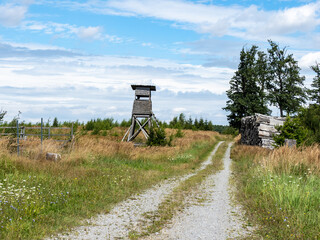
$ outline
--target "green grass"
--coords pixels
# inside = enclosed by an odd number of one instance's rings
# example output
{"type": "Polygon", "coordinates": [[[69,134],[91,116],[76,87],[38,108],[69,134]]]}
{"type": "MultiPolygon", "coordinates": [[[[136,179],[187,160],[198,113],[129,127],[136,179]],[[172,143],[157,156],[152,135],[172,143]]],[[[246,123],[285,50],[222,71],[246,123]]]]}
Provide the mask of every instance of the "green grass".
{"type": "Polygon", "coordinates": [[[203,159],[212,149],[214,144],[207,142],[198,142],[184,153],[172,158],[161,158],[152,160],[144,159],[133,160],[122,157],[106,157],[92,154],[72,162],[63,162],[57,163],[32,161],[28,162],[12,160],[7,156],[1,154],[0,159],[0,239],[40,239],[51,234],[67,230],[72,227],[81,224],[81,220],[102,212],[108,212],[113,205],[125,199],[131,195],[149,187],[163,179],[176,175],[181,175],[197,167],[203,159]]]}
{"type": "Polygon", "coordinates": [[[257,233],[266,239],[320,239],[320,177],[308,171],[308,168],[304,167],[293,166],[289,172],[284,172],[279,169],[267,170],[261,167],[258,160],[254,161],[254,155],[237,154],[237,149],[232,154],[234,174],[238,188],[237,197],[243,205],[250,220],[257,225],[257,233]]]}
{"type": "MultiPolygon", "coordinates": [[[[141,232],[132,231],[129,235],[131,239],[137,239],[140,237],[144,237],[156,232],[160,231],[173,217],[177,212],[182,210],[186,206],[187,202],[184,200],[188,197],[190,197],[191,193],[195,193],[198,202],[204,201],[205,197],[201,193],[197,191],[200,185],[206,178],[208,176],[222,169],[223,169],[223,157],[227,148],[227,143],[222,143],[219,147],[216,153],[212,159],[212,164],[210,164],[204,169],[200,171],[195,175],[182,182],[179,186],[174,189],[173,193],[168,196],[165,201],[161,203],[157,211],[145,214],[145,221],[141,225],[145,225],[141,232]]],[[[202,156],[202,159],[206,159],[210,152],[206,153],[208,154],[202,156]]]]}

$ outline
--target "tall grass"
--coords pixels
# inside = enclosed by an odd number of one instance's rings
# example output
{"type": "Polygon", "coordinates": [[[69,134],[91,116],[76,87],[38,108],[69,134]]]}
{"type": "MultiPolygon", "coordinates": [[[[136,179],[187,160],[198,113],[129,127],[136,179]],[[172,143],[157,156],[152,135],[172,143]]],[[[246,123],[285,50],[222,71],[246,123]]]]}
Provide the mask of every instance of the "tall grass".
{"type": "Polygon", "coordinates": [[[259,232],[264,238],[279,239],[320,239],[320,170],[320,146],[316,145],[310,147],[294,148],[282,147],[273,151],[262,149],[257,147],[253,147],[237,145],[233,150],[232,157],[235,160],[234,167],[238,180],[239,190],[237,195],[244,205],[252,221],[256,222],[260,225],[259,232]]]}
{"type": "MultiPolygon", "coordinates": [[[[106,137],[87,135],[83,136],[77,135],[74,143],[63,147],[52,140],[45,140],[41,149],[39,138],[22,142],[22,153],[19,158],[11,148],[12,141],[8,140],[0,141],[0,239],[39,239],[52,233],[67,230],[71,227],[80,224],[80,220],[102,212],[108,212],[114,204],[170,176],[182,174],[194,168],[200,164],[202,155],[211,150],[219,137],[218,133],[184,131],[184,137],[174,140],[174,147],[134,147],[132,143],[120,142],[122,136],[115,136],[109,133],[106,137]],[[60,153],[63,159],[58,162],[49,162],[44,159],[47,151],[60,153]]],[[[119,133],[126,130],[118,128],[119,133]]]]}

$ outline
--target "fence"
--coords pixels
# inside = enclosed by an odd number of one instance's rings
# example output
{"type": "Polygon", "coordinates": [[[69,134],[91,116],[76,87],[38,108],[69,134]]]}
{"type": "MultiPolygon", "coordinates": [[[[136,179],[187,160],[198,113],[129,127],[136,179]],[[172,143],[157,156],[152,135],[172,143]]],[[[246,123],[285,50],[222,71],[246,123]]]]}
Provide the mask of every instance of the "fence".
{"type": "Polygon", "coordinates": [[[39,136],[41,139],[41,148],[42,150],[43,140],[46,139],[51,139],[55,141],[64,142],[68,142],[72,140],[74,135],[73,130],[73,122],[71,127],[44,127],[43,120],[43,118],[41,118],[41,126],[39,127],[31,127],[21,126],[19,125],[19,121],[17,119],[16,126],[17,127],[4,127],[0,126],[0,130],[3,129],[0,132],[0,136],[12,136],[16,137],[17,149],[17,153],[19,157],[20,153],[20,139],[27,140],[28,136],[35,136],[35,137],[39,136]],[[68,130],[69,134],[60,133],[56,134],[55,135],[54,130],[68,130]],[[66,139],[60,139],[63,137],[69,137],[66,139]],[[40,133],[34,133],[38,131],[39,131],[40,129],[40,133]],[[6,130],[10,130],[7,133],[6,130]],[[31,132],[33,133],[28,133],[31,132]]]}

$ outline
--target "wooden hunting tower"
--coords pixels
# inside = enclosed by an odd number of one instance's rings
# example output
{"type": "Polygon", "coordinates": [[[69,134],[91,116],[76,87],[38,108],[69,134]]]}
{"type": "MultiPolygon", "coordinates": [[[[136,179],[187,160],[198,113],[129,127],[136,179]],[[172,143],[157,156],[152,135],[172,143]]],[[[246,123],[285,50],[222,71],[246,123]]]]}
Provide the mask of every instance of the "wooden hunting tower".
{"type": "Polygon", "coordinates": [[[149,138],[149,134],[145,127],[148,124],[150,130],[152,126],[152,124],[153,117],[158,126],[157,120],[152,110],[151,91],[156,91],[156,87],[152,85],[131,85],[132,89],[135,90],[135,98],[134,100],[132,113],[131,124],[130,128],[127,131],[122,140],[123,142],[127,135],[128,135],[127,141],[132,141],[142,130],[142,132],[147,140],[149,138]],[[138,118],[147,119],[146,123],[141,123],[138,118]],[[138,125],[139,129],[135,132],[136,125],[138,125]]]}

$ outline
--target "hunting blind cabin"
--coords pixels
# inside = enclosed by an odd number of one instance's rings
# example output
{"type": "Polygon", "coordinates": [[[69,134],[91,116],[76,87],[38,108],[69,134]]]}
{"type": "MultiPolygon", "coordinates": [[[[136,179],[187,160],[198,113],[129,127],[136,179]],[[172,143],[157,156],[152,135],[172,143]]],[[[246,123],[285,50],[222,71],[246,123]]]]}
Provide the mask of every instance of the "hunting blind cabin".
{"type": "Polygon", "coordinates": [[[128,135],[127,141],[132,141],[138,136],[141,131],[147,140],[150,134],[145,128],[148,124],[150,130],[153,126],[153,121],[154,119],[158,127],[159,127],[157,120],[152,110],[151,91],[156,91],[156,87],[152,85],[130,85],[135,92],[135,100],[134,100],[130,127],[125,134],[122,140],[123,142],[128,135]],[[143,124],[139,119],[147,119],[143,124]],[[140,127],[136,130],[136,127],[140,127]]]}

